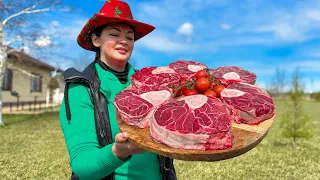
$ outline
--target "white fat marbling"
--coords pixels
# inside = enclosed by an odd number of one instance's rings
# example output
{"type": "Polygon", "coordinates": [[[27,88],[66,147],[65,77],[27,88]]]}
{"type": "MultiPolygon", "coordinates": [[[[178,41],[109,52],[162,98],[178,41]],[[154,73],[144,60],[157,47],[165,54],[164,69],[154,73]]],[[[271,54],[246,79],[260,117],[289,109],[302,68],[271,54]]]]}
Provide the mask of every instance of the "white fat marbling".
{"type": "Polygon", "coordinates": [[[188,69],[193,72],[198,72],[200,70],[204,69],[205,67],[201,65],[188,65],[188,69]]]}
{"type": "Polygon", "coordinates": [[[207,102],[208,98],[208,97],[204,95],[200,95],[200,94],[198,95],[186,96],[181,99],[181,100],[185,100],[188,105],[191,109],[196,109],[201,107],[207,102]]]}
{"type": "Polygon", "coordinates": [[[240,78],[240,77],[237,73],[233,72],[229,72],[229,73],[224,74],[222,77],[227,80],[239,80],[240,78]]]}
{"type": "Polygon", "coordinates": [[[245,92],[239,90],[233,89],[228,89],[226,88],[222,90],[220,94],[221,94],[222,97],[237,97],[241,96],[245,94],[245,92]]]}
{"type": "Polygon", "coordinates": [[[139,96],[152,104],[156,107],[160,105],[164,102],[169,100],[171,97],[171,93],[169,91],[165,90],[160,90],[162,91],[152,91],[145,93],[144,93],[139,96]]]}
{"type": "Polygon", "coordinates": [[[152,74],[156,74],[169,73],[174,73],[176,72],[172,69],[166,66],[160,66],[162,67],[158,67],[152,71],[152,74]]]}

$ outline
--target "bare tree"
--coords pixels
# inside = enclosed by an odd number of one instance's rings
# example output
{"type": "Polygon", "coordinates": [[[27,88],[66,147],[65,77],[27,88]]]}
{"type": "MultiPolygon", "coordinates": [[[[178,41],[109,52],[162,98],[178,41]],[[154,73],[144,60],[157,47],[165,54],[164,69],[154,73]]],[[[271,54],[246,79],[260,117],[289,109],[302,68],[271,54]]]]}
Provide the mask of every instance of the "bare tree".
{"type": "Polygon", "coordinates": [[[60,3],[60,0],[20,0],[19,2],[15,1],[4,0],[0,0],[0,125],[4,125],[2,119],[2,115],[1,111],[2,107],[2,91],[3,77],[5,69],[7,65],[8,54],[13,53],[11,52],[22,50],[26,44],[31,49],[36,47],[40,48],[48,45],[50,41],[49,37],[41,35],[42,31],[41,30],[43,27],[37,22],[41,22],[41,17],[37,16],[37,14],[47,12],[56,9],[60,3]],[[15,43],[21,43],[23,46],[20,48],[11,48],[9,49],[7,48],[15,43]],[[34,14],[31,16],[27,14],[34,14]]]}
{"type": "Polygon", "coordinates": [[[310,78],[310,94],[312,94],[314,90],[313,88],[314,86],[314,78],[310,78]]]}
{"type": "Polygon", "coordinates": [[[284,93],[284,88],[287,84],[286,78],[286,74],[284,70],[277,68],[275,74],[275,75],[272,80],[272,86],[275,91],[276,91],[276,95],[279,97],[280,96],[284,93]]]}

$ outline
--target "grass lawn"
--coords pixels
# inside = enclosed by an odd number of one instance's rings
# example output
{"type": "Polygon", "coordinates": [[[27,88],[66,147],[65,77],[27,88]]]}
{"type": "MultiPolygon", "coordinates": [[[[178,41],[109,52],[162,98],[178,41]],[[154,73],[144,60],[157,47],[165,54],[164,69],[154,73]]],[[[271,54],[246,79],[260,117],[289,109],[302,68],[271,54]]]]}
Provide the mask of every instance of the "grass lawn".
{"type": "MultiPolygon", "coordinates": [[[[315,129],[313,138],[309,140],[299,140],[299,146],[292,148],[290,139],[284,139],[280,134],[279,119],[283,113],[286,106],[284,101],[279,100],[275,100],[277,111],[277,115],[274,124],[265,139],[255,148],[247,153],[235,158],[218,162],[189,162],[176,160],[175,163],[178,179],[185,180],[237,179],[241,180],[248,179],[306,179],[312,179],[316,180],[320,179],[320,103],[312,102],[304,102],[305,110],[313,120],[315,129]]],[[[58,118],[58,113],[46,113],[39,115],[4,115],[4,121],[6,126],[0,128],[0,179],[70,179],[69,160],[58,118]]]]}

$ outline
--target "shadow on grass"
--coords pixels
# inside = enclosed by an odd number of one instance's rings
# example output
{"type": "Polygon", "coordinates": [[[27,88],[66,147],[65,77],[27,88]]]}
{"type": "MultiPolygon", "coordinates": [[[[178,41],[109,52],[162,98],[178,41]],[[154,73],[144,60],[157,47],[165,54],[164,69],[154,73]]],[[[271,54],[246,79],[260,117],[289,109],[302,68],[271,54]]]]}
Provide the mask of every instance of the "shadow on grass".
{"type": "Polygon", "coordinates": [[[21,114],[19,115],[5,115],[3,116],[4,122],[6,127],[7,126],[13,125],[18,123],[28,121],[33,120],[37,117],[34,115],[28,115],[30,114],[26,115],[21,114]]]}
{"type": "Polygon", "coordinates": [[[305,148],[311,150],[311,149],[315,149],[317,152],[318,150],[319,152],[320,148],[317,144],[311,143],[313,141],[310,139],[298,139],[294,144],[292,140],[293,139],[287,139],[280,141],[281,140],[276,140],[273,142],[273,146],[281,148],[301,149],[305,148]]]}
{"type": "Polygon", "coordinates": [[[55,120],[59,118],[58,114],[60,114],[57,112],[43,112],[45,113],[37,114],[7,114],[3,115],[3,118],[5,126],[1,126],[4,127],[14,125],[19,123],[26,122],[31,120],[35,120],[39,119],[44,120],[55,120]]]}
{"type": "Polygon", "coordinates": [[[292,146],[292,143],[286,141],[282,141],[276,140],[274,141],[273,142],[273,146],[280,147],[287,147],[292,146]]]}

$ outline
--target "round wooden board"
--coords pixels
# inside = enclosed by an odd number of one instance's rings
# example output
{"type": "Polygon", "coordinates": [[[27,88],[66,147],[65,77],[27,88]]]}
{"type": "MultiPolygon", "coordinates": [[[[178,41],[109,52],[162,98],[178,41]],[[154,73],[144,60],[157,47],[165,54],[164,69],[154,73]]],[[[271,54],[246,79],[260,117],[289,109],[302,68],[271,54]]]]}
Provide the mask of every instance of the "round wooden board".
{"type": "Polygon", "coordinates": [[[127,132],[129,141],[133,142],[139,147],[146,150],[153,152],[157,154],[175,159],[190,161],[216,161],[228,159],[238,156],[247,152],[259,144],[262,140],[267,134],[273,122],[274,118],[273,116],[272,118],[263,122],[258,125],[252,125],[240,124],[232,123],[232,144],[233,142],[232,148],[227,149],[223,150],[196,150],[178,149],[172,148],[166,145],[154,142],[151,137],[149,128],[142,129],[134,126],[128,125],[122,120],[118,118],[118,121],[121,132],[127,132]]]}

